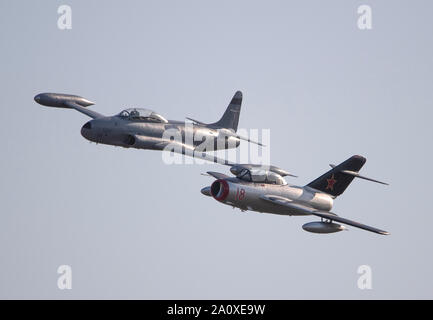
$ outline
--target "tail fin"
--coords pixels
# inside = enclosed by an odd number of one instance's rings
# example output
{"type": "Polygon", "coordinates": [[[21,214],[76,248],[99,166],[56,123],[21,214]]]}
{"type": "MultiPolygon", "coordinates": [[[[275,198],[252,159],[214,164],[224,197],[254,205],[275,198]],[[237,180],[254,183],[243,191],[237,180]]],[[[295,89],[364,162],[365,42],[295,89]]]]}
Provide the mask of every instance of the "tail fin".
{"type": "Polygon", "coordinates": [[[315,189],[329,194],[336,197],[342,194],[353,180],[355,178],[355,174],[359,171],[366,162],[366,158],[358,155],[354,155],[348,159],[321,176],[310,183],[307,186],[315,189]],[[347,172],[351,172],[351,174],[347,174],[347,172]]]}
{"type": "Polygon", "coordinates": [[[242,101],[242,93],[241,91],[237,91],[233,97],[231,101],[221,119],[217,122],[211,124],[211,126],[214,126],[219,128],[223,128],[232,129],[236,132],[237,130],[239,119],[242,101]]]}

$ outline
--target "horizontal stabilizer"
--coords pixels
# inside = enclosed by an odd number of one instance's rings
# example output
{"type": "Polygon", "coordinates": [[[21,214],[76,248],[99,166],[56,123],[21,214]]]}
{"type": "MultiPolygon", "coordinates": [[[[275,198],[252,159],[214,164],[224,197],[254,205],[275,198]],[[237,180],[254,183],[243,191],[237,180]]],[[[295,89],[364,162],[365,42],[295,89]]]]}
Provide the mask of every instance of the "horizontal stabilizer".
{"type": "MultiPolygon", "coordinates": [[[[380,184],[389,185],[388,183],[377,180],[360,175],[358,172],[349,170],[343,170],[340,172],[357,178],[358,178],[370,181],[375,182],[380,184]]],[[[332,164],[330,164],[331,168],[335,168],[336,166],[332,164]]]]}
{"type": "Polygon", "coordinates": [[[206,124],[200,121],[187,117],[186,118],[186,119],[191,121],[197,124],[202,125],[206,125],[206,124]]]}

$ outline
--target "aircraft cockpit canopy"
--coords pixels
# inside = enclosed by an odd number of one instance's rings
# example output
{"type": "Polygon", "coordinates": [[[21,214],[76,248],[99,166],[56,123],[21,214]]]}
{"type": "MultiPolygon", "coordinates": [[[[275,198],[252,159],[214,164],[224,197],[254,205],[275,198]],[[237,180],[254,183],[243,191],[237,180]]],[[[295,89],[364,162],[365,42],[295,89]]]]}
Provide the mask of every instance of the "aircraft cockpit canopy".
{"type": "Polygon", "coordinates": [[[241,180],[242,180],[250,182],[270,184],[281,185],[285,185],[288,183],[278,174],[270,171],[262,170],[256,170],[242,169],[236,177],[241,180]]]}
{"type": "Polygon", "coordinates": [[[153,111],[148,109],[138,108],[128,108],[130,109],[126,109],[119,113],[119,115],[121,118],[133,121],[142,121],[149,122],[164,123],[168,123],[168,121],[162,116],[153,111]]]}

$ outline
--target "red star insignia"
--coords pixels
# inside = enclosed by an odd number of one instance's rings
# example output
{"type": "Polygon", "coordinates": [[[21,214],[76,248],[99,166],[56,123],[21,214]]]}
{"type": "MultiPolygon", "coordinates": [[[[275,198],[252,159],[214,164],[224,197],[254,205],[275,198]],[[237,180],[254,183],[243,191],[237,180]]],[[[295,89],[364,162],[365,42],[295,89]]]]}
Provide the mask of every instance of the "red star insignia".
{"type": "Polygon", "coordinates": [[[337,181],[336,179],[335,181],[334,175],[333,173],[330,179],[327,179],[327,184],[328,182],[326,189],[334,190],[334,186],[337,181]]]}

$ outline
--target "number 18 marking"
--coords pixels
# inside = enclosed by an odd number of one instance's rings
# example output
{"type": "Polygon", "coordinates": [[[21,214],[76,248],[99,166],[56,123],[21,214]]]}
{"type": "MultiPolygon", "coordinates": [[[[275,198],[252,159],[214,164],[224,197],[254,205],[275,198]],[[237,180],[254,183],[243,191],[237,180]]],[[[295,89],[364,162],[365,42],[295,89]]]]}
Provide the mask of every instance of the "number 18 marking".
{"type": "Polygon", "coordinates": [[[245,191],[242,187],[242,189],[237,188],[237,191],[235,199],[238,200],[243,200],[245,197],[245,191]]]}

